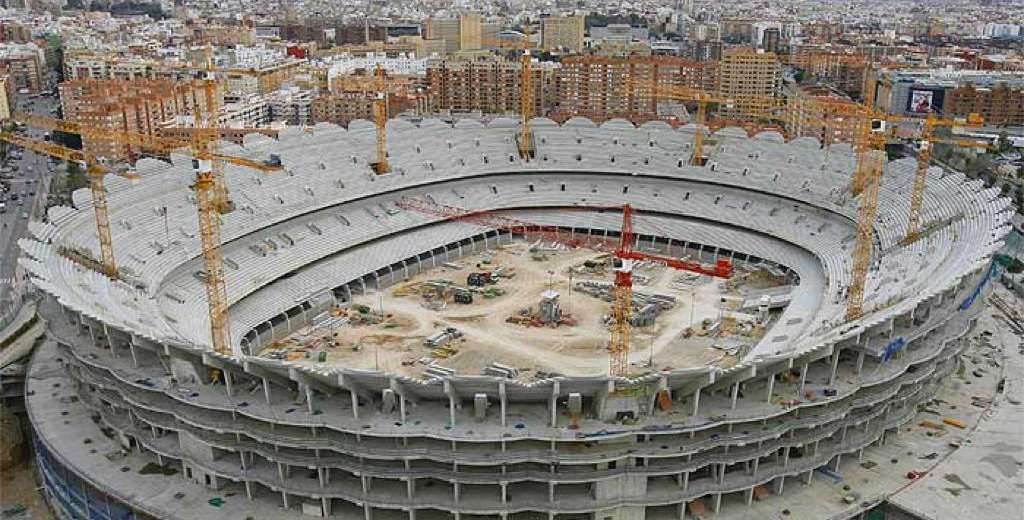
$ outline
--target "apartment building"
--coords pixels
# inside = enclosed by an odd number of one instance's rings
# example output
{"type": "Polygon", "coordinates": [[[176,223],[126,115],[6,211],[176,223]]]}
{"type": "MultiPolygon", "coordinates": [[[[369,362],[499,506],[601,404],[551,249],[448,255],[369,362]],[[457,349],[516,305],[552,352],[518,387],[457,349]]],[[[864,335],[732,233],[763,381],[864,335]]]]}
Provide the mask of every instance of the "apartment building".
{"type": "MultiPolygon", "coordinates": [[[[457,60],[434,60],[427,65],[426,84],[431,106],[435,109],[462,112],[480,111],[486,113],[517,113],[521,110],[522,66],[520,62],[499,57],[484,57],[475,59],[457,60]]],[[[532,76],[534,115],[545,115],[554,108],[555,92],[555,80],[558,68],[556,63],[533,63],[532,76]]]]}
{"type": "MultiPolygon", "coordinates": [[[[458,17],[448,18],[428,18],[424,24],[424,33],[422,40],[444,42],[443,51],[438,55],[450,55],[462,51],[471,52],[494,47],[493,43],[498,39],[502,26],[499,22],[482,20],[479,14],[473,13],[462,13],[458,17]]],[[[423,57],[430,54],[418,54],[423,57]]]]}
{"type": "Polygon", "coordinates": [[[695,61],[677,57],[657,56],[642,58],[611,58],[592,56],[571,56],[564,59],[556,79],[558,105],[552,117],[559,121],[578,115],[601,121],[615,117],[627,118],[636,122],[662,118],[672,113],[665,108],[678,103],[670,99],[672,87],[685,87],[714,92],[717,88],[717,63],[695,61]]]}
{"type": "MultiPolygon", "coordinates": [[[[161,127],[170,125],[181,116],[193,116],[207,113],[215,107],[206,106],[205,85],[198,81],[180,81],[139,79],[134,81],[88,80],[73,80],[64,82],[59,86],[64,119],[111,132],[128,132],[152,135],[157,135],[161,127]]],[[[105,140],[83,139],[83,148],[87,153],[112,160],[123,160],[129,158],[137,151],[126,145],[105,140]]],[[[216,92],[213,97],[218,104],[221,92],[216,92]]]]}
{"type": "Polygon", "coordinates": [[[585,21],[582,15],[572,16],[549,16],[541,18],[541,47],[548,51],[558,51],[570,53],[580,53],[584,48],[585,21]]]}
{"type": "Polygon", "coordinates": [[[845,114],[837,113],[835,102],[852,102],[851,98],[833,87],[822,85],[803,85],[791,84],[786,86],[785,93],[787,100],[786,127],[790,137],[813,137],[825,144],[841,142],[853,143],[856,138],[857,120],[845,114]]]}
{"type": "Polygon", "coordinates": [[[1024,84],[1011,85],[1007,83],[999,83],[990,87],[980,87],[969,83],[951,90],[948,94],[944,112],[948,116],[966,117],[970,114],[980,114],[988,126],[1024,126],[1024,84]]]}
{"type": "Polygon", "coordinates": [[[0,66],[5,68],[15,89],[27,89],[32,92],[38,92],[42,86],[46,63],[43,49],[31,42],[26,44],[10,43],[0,44],[0,66]]]}
{"type": "MultiPolygon", "coordinates": [[[[327,122],[345,126],[357,119],[372,121],[375,116],[373,109],[376,93],[372,92],[351,91],[324,93],[312,100],[310,111],[311,124],[327,122]]],[[[388,117],[393,118],[400,113],[415,107],[415,100],[400,95],[388,95],[388,117]]]]}
{"type": "Polygon", "coordinates": [[[719,108],[719,116],[732,119],[750,119],[749,114],[766,110],[771,106],[772,100],[780,94],[782,83],[782,67],[776,55],[762,50],[744,46],[730,47],[725,50],[719,63],[718,82],[720,96],[736,100],[731,108],[724,106],[719,108]]]}

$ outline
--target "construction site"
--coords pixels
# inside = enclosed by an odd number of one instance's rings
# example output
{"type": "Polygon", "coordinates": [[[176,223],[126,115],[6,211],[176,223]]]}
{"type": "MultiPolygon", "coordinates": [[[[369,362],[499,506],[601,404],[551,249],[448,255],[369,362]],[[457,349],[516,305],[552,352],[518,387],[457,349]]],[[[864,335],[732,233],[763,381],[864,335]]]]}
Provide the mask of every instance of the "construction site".
{"type": "MultiPolygon", "coordinates": [[[[540,379],[563,375],[599,375],[607,371],[614,266],[613,255],[584,249],[570,250],[557,243],[517,242],[448,262],[380,291],[358,296],[349,303],[329,309],[286,338],[265,348],[260,356],[409,374],[462,374],[507,375],[514,379],[540,379]]],[[[634,266],[632,373],[695,366],[733,366],[755,342],[763,337],[784,304],[769,304],[771,297],[784,302],[788,293],[785,277],[763,269],[751,270],[726,284],[704,275],[675,271],[662,264],[648,262],[634,266]]]]}
{"type": "MultiPolygon", "coordinates": [[[[32,151],[87,165],[90,186],[30,225],[19,262],[38,289],[49,335],[26,372],[27,405],[48,490],[88,488],[139,518],[363,518],[367,520],[627,520],[696,518],[851,517],[872,507],[928,461],[949,455],[999,384],[1002,364],[978,328],[999,267],[992,260],[1009,231],[1012,203],[980,181],[931,165],[927,156],[936,126],[977,123],[930,116],[907,137],[892,131],[899,119],[850,102],[828,107],[854,129],[854,145],[792,135],[783,126],[790,119],[777,104],[683,87],[652,91],[694,109],[690,124],[532,118],[531,58],[524,53],[520,119],[389,120],[384,72],[361,85],[375,96],[372,121],[248,133],[229,143],[212,112],[192,113],[189,143],[137,128],[109,128],[19,115],[27,123],[145,154],[124,170],[91,153],[4,133],[2,139],[32,151]],[[934,457],[898,458],[900,432],[923,422],[934,457]],[[884,146],[902,139],[917,143],[920,155],[889,161],[884,146]],[[768,126],[708,123],[713,104],[724,116],[771,120],[768,126]],[[950,381],[977,384],[982,400],[948,397],[950,381]]],[[[217,82],[204,78],[193,95],[215,98],[217,82]]]]}

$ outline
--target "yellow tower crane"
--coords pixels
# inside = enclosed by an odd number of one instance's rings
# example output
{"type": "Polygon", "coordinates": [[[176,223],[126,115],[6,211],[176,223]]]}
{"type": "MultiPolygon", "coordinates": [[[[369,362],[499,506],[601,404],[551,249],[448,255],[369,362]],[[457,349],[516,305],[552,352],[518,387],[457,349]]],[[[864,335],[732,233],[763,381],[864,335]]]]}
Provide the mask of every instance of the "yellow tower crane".
{"type": "Polygon", "coordinates": [[[377,139],[377,161],[371,166],[378,175],[386,174],[390,172],[390,168],[388,160],[386,141],[387,137],[386,126],[388,118],[388,94],[386,90],[385,77],[385,70],[382,66],[378,65],[375,70],[375,82],[376,98],[373,105],[377,139]]]}
{"type": "Polygon", "coordinates": [[[106,195],[103,178],[110,171],[100,164],[98,159],[82,151],[69,148],[50,142],[41,141],[25,138],[9,132],[0,132],[0,140],[45,155],[84,165],[87,171],[101,257],[100,262],[100,269],[103,274],[111,278],[116,278],[118,274],[117,267],[113,251],[113,244],[111,236],[106,195]]]}
{"type": "Polygon", "coordinates": [[[535,147],[532,132],[530,128],[530,121],[533,116],[533,111],[535,103],[534,94],[532,58],[529,50],[537,46],[533,43],[524,39],[520,41],[485,39],[480,42],[485,46],[495,47],[501,50],[519,50],[523,52],[520,58],[521,89],[520,102],[521,127],[517,146],[520,156],[523,160],[528,161],[535,155],[535,147]]]}
{"type": "Polygon", "coordinates": [[[921,230],[921,212],[927,180],[927,172],[931,163],[931,156],[933,145],[939,143],[970,147],[986,147],[988,145],[969,140],[934,138],[934,130],[940,126],[952,126],[960,124],[967,126],[982,126],[983,118],[976,114],[971,114],[964,123],[948,119],[941,119],[929,113],[921,125],[920,138],[917,155],[917,167],[911,195],[908,226],[904,240],[904,244],[912,243],[919,237],[921,230]]]}
{"type": "Polygon", "coordinates": [[[767,120],[780,118],[774,111],[783,107],[783,101],[776,98],[757,96],[726,97],[694,88],[683,86],[654,86],[652,96],[655,100],[663,98],[696,103],[697,107],[696,127],[694,136],[693,149],[691,164],[695,166],[703,166],[706,159],[704,155],[704,133],[707,126],[707,109],[709,104],[716,104],[724,106],[729,109],[744,105],[757,106],[765,111],[743,115],[767,120]]]}
{"type": "MultiPolygon", "coordinates": [[[[104,130],[66,121],[59,121],[37,116],[19,118],[24,122],[44,128],[78,134],[86,138],[103,139],[164,153],[177,150],[195,158],[196,179],[192,187],[196,193],[203,262],[206,273],[205,280],[211,329],[211,339],[215,352],[227,355],[232,354],[227,319],[228,313],[221,247],[219,210],[216,197],[216,180],[212,162],[226,162],[268,173],[281,170],[280,163],[265,162],[213,152],[206,149],[193,149],[181,141],[135,133],[104,130]]],[[[51,155],[90,164],[90,184],[104,273],[113,278],[118,274],[114,257],[105,192],[102,179],[107,170],[98,164],[96,160],[83,152],[69,149],[50,143],[41,143],[5,133],[0,133],[0,139],[51,155]]]]}

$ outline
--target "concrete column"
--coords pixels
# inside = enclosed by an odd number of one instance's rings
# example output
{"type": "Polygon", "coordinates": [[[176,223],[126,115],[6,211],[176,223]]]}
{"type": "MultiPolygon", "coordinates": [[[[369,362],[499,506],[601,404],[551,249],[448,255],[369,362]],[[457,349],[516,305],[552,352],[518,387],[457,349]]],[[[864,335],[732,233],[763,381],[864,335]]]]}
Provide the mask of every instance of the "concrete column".
{"type": "MultiPolygon", "coordinates": [[[[134,368],[138,368],[139,366],[136,347],[133,341],[130,341],[128,345],[132,359],[134,368]]],[[[63,309],[63,306],[60,307],[63,309]]]]}
{"type": "Polygon", "coordinates": [[[805,485],[809,485],[811,483],[813,475],[814,470],[812,469],[806,473],[805,480],[805,485]]]}
{"type": "Polygon", "coordinates": [[[552,385],[552,391],[549,404],[550,416],[550,427],[556,427],[557,423],[557,399],[560,393],[560,382],[556,380],[552,385]]]}
{"type": "Polygon", "coordinates": [[[318,466],[317,471],[320,488],[324,488],[326,484],[325,479],[324,472],[324,468],[318,466]]]}
{"type": "Polygon", "coordinates": [[[361,475],[360,477],[362,494],[365,498],[369,492],[370,484],[367,476],[361,475]]]}
{"type": "Polygon", "coordinates": [[[414,499],[415,483],[415,479],[410,477],[407,481],[407,498],[411,503],[414,499]]]}
{"type": "Polygon", "coordinates": [[[732,386],[731,393],[731,409],[735,410],[736,409],[739,390],[740,384],[739,382],[735,382],[732,386]]]}
{"type": "Polygon", "coordinates": [[[835,458],[833,460],[831,465],[830,466],[832,470],[838,472],[841,460],[841,454],[837,454],[835,458]]]}
{"type": "Polygon", "coordinates": [[[684,494],[688,489],[689,477],[690,473],[691,472],[687,471],[683,473],[683,482],[682,487],[684,494]]]}
{"type": "Polygon", "coordinates": [[[698,414],[699,406],[699,402],[701,393],[701,389],[699,387],[694,393],[693,401],[692,416],[696,416],[698,414]]]}
{"type": "Polygon", "coordinates": [[[832,357],[831,368],[831,374],[829,380],[829,386],[834,385],[837,375],[837,371],[839,360],[841,350],[837,348],[834,352],[832,357]]]}
{"type": "Polygon", "coordinates": [[[772,393],[774,388],[775,376],[774,374],[771,374],[768,379],[768,382],[766,396],[766,402],[770,403],[771,401],[772,393]]]}
{"type": "Polygon", "coordinates": [[[355,391],[350,391],[351,402],[353,414],[354,419],[359,419],[359,409],[358,396],[355,391]]]}
{"type": "Polygon", "coordinates": [[[755,477],[758,469],[760,457],[758,457],[753,460],[751,475],[755,477]]]}
{"type": "Polygon", "coordinates": [[[865,353],[863,350],[859,352],[857,361],[856,370],[857,376],[861,375],[865,359],[865,353]]]}
{"type": "Polygon", "coordinates": [[[456,402],[454,392],[448,379],[443,380],[444,391],[448,395],[449,403],[449,426],[454,427],[456,423],[456,402]]]}
{"type": "Polygon", "coordinates": [[[288,496],[286,492],[282,491],[281,493],[282,497],[282,501],[284,509],[288,510],[290,508],[288,498],[288,496]]]}
{"type": "Polygon", "coordinates": [[[751,506],[752,504],[754,492],[754,487],[749,487],[745,494],[745,501],[747,506],[751,506]]]}
{"type": "Polygon", "coordinates": [[[804,394],[805,390],[806,380],[809,369],[809,363],[805,363],[801,371],[801,376],[799,386],[799,390],[798,392],[801,399],[804,394]]]}
{"type": "Polygon", "coordinates": [[[783,492],[784,488],[785,477],[780,476],[776,478],[774,483],[775,489],[775,494],[780,496],[783,492]]]}
{"type": "Polygon", "coordinates": [[[498,385],[498,390],[500,406],[500,410],[501,426],[506,428],[507,424],[507,407],[506,384],[504,381],[500,381],[498,385]]]}
{"type": "Polygon", "coordinates": [[[791,447],[787,446],[783,449],[783,462],[782,464],[783,468],[789,467],[788,466],[790,452],[790,448],[791,447]]]}
{"type": "Polygon", "coordinates": [[[459,503],[460,497],[460,483],[454,481],[453,486],[453,500],[455,504],[459,503]]]}
{"type": "Polygon", "coordinates": [[[271,395],[270,382],[266,377],[262,377],[262,384],[266,401],[268,405],[271,404],[271,395]]]}

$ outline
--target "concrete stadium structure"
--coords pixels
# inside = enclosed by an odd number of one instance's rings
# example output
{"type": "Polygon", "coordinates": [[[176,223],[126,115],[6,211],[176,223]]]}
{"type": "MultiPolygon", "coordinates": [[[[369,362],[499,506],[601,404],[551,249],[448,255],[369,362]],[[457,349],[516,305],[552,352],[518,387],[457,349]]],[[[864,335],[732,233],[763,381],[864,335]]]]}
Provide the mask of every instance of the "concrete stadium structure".
{"type": "Polygon", "coordinates": [[[112,232],[124,280],[116,283],[66,258],[69,250],[98,257],[87,190],[75,193],[75,208],[51,207],[48,222],[33,222],[21,261],[48,299],[42,306],[57,346],[40,350],[30,370],[28,403],[47,487],[69,513],[86,506],[90,518],[223,518],[205,503],[175,501],[139,479],[100,470],[74,453],[83,446],[31,375],[63,369],[90,417],[129,452],[178,471],[160,486],[187,479],[223,494],[249,498],[241,508],[255,518],[300,518],[303,514],[368,519],[681,519],[696,498],[723,517],[741,514],[761,485],[786,494],[789,479],[810,479],[818,467],[838,468],[906,422],[955,366],[991,275],[991,259],[1009,228],[1011,203],[978,181],[932,169],[923,210],[924,238],[902,246],[914,159],[891,161],[884,176],[875,231],[876,245],[862,320],[843,322],[844,296],[850,276],[858,200],[846,191],[856,158],[848,145],[823,150],[818,142],[726,128],[713,135],[706,167],[689,166],[693,129],[573,119],[560,126],[539,118],[534,124],[538,155],[527,164],[515,152],[516,121],[389,122],[391,175],[372,175],[373,127],[367,122],[282,131],[278,140],[250,134],[242,147],[224,144],[228,152],[259,158],[280,154],[285,171],[272,176],[228,166],[226,176],[237,210],[224,216],[222,230],[234,356],[211,353],[194,201],[190,190],[191,160],[174,155],[172,164],[145,159],[136,166],[142,180],[108,179],[112,232]],[[264,345],[291,332],[332,303],[393,283],[429,266],[515,239],[510,234],[397,210],[392,203],[405,195],[473,209],[499,210],[580,233],[616,233],[620,216],[595,209],[628,202],[636,209],[638,244],[673,256],[730,257],[737,264],[771,263],[800,282],[777,323],[735,368],[683,367],[630,379],[602,376],[556,377],[527,383],[478,374],[426,379],[343,367],[313,368],[250,356],[264,345]],[[106,513],[69,489],[72,480],[105,497],[106,513]],[[569,408],[583,409],[578,428],[570,428],[569,408]],[[663,390],[672,397],[668,411],[654,404],[663,390]],[[805,400],[805,391],[832,389],[827,397],[805,400]]]}

